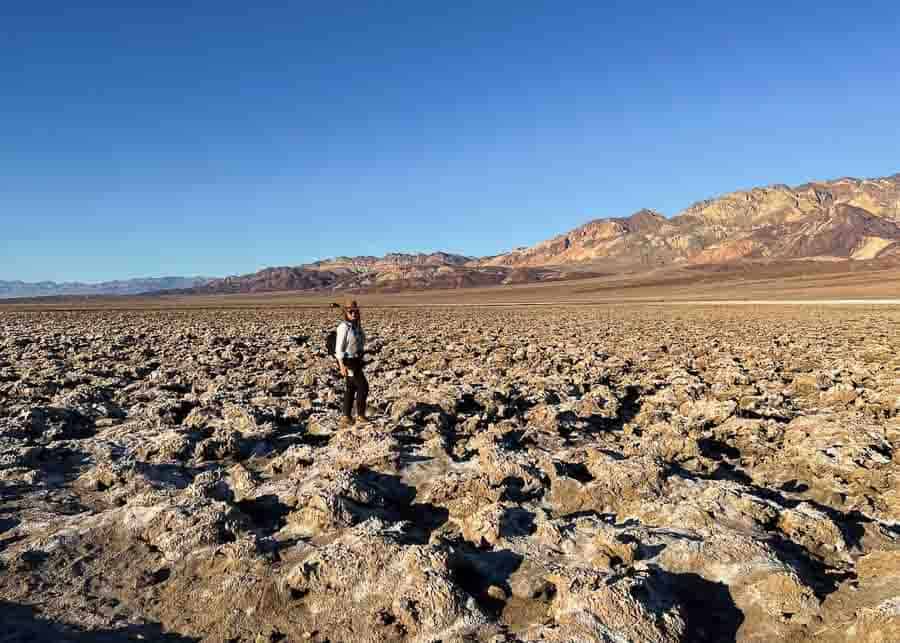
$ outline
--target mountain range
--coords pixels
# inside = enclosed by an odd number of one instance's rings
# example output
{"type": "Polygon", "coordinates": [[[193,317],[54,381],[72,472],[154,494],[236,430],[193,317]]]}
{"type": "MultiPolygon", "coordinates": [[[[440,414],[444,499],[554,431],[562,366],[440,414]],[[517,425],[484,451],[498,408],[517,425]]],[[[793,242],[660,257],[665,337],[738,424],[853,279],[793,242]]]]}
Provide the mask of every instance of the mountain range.
{"type": "Polygon", "coordinates": [[[19,282],[0,282],[0,296],[33,296],[39,294],[86,294],[84,289],[91,288],[90,294],[130,294],[165,290],[188,294],[205,294],[292,291],[318,291],[391,292],[410,289],[447,288],[533,282],[645,271],[670,267],[743,263],[754,264],[791,261],[873,262],[900,265],[900,174],[876,179],[847,178],[807,183],[799,186],[775,185],[731,193],[695,203],[669,219],[654,210],[641,210],[627,217],[597,219],[538,244],[489,257],[470,257],[446,253],[340,257],[303,265],[267,268],[254,273],[211,279],[173,277],[160,280],[134,280],[101,284],[23,284],[19,282]],[[10,295],[9,284],[19,284],[17,293],[10,295]],[[69,292],[53,292],[53,287],[67,288],[69,292]]]}
{"type": "Polygon", "coordinates": [[[542,281],[633,272],[677,266],[794,261],[878,261],[900,264],[900,174],[878,179],[842,179],[809,183],[795,187],[776,185],[735,192],[695,203],[670,219],[653,210],[641,210],[627,217],[597,219],[541,243],[490,257],[477,258],[444,253],[422,254],[390,254],[383,257],[342,257],[294,267],[269,268],[252,274],[215,279],[190,290],[205,293],[263,292],[285,290],[329,291],[334,290],[391,292],[408,289],[443,288],[542,281]]]}
{"type": "Polygon", "coordinates": [[[209,279],[204,277],[162,277],[158,278],[141,278],[109,281],[97,283],[43,281],[39,282],[9,281],[0,280],[0,298],[17,298],[51,296],[125,295],[133,295],[175,289],[188,289],[205,283],[209,279]]]}

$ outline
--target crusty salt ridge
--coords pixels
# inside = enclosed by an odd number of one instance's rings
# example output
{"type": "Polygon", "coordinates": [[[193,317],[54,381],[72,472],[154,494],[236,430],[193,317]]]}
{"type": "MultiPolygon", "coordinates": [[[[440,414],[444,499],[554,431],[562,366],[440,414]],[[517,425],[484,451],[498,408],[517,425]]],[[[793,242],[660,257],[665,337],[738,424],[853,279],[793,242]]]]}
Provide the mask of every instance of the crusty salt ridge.
{"type": "Polygon", "coordinates": [[[900,629],[900,482],[895,454],[900,436],[900,309],[868,306],[543,307],[367,309],[365,321],[373,352],[368,372],[378,419],[365,429],[338,432],[339,397],[331,364],[322,354],[322,332],[335,321],[329,312],[304,310],[35,313],[4,312],[0,322],[0,640],[95,640],[242,641],[889,641],[900,629]]]}

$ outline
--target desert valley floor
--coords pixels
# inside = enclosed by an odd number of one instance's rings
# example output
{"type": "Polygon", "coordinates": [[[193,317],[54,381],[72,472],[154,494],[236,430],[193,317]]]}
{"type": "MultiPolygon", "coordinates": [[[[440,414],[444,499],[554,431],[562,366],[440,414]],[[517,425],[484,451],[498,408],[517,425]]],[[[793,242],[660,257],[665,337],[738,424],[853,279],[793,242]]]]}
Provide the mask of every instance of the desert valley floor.
{"type": "Polygon", "coordinates": [[[322,339],[337,317],[327,307],[65,311],[0,309],[0,641],[492,641],[897,641],[900,627],[900,306],[585,305],[485,307],[416,306],[364,309],[374,421],[368,426],[338,429],[341,386],[322,339]]]}

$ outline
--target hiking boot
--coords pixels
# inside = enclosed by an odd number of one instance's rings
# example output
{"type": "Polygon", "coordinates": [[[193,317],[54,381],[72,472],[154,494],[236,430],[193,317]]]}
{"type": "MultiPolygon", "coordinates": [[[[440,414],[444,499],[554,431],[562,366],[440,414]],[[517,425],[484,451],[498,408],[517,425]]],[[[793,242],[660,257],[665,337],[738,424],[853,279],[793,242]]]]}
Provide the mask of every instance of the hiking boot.
{"type": "Polygon", "coordinates": [[[343,429],[347,429],[353,426],[353,422],[352,418],[348,417],[342,417],[339,423],[339,428],[343,429]]]}
{"type": "Polygon", "coordinates": [[[369,424],[370,420],[369,417],[365,416],[358,416],[355,421],[355,426],[363,426],[369,424]]]}

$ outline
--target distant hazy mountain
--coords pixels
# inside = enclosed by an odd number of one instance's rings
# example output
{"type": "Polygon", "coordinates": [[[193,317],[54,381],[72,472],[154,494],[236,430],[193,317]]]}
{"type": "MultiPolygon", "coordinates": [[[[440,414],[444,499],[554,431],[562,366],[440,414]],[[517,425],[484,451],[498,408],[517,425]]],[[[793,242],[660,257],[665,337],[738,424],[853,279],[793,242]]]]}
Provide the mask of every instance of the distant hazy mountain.
{"type": "Polygon", "coordinates": [[[30,297],[72,295],[132,295],[163,290],[193,288],[205,283],[210,279],[202,277],[162,277],[160,278],[141,278],[94,283],[68,282],[59,283],[51,281],[34,282],[30,283],[21,281],[0,281],[0,298],[30,297]]]}

